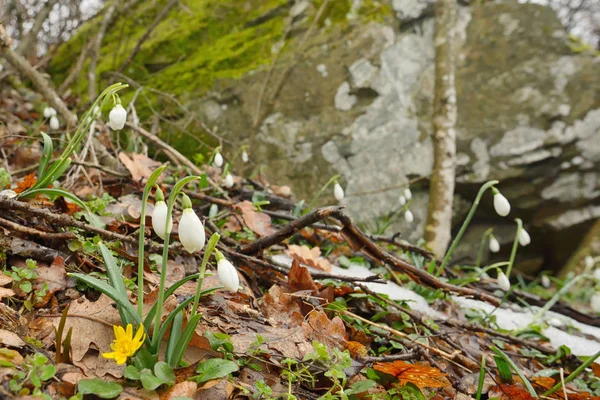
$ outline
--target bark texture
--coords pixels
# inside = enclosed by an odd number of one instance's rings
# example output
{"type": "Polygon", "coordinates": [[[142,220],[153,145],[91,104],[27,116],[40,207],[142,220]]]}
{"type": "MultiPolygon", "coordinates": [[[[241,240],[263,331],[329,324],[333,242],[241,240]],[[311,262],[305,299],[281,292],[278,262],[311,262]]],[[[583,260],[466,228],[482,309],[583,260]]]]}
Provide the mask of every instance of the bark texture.
{"type": "Polygon", "coordinates": [[[428,245],[437,257],[442,257],[451,239],[452,206],[455,183],[456,149],[456,137],[455,128],[457,117],[455,78],[455,46],[457,5],[456,0],[438,0],[435,6],[435,34],[434,38],[435,54],[435,84],[433,126],[434,161],[430,189],[430,196],[427,221],[425,229],[425,238],[428,245]]]}

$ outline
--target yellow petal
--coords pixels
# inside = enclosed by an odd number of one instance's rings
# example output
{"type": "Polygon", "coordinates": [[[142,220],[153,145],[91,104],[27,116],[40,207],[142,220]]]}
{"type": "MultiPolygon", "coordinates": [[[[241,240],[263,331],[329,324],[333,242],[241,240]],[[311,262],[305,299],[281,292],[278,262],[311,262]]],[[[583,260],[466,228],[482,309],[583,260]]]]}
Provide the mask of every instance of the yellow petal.
{"type": "Polygon", "coordinates": [[[141,324],[137,331],[135,336],[133,340],[136,344],[143,341],[145,337],[144,332],[144,328],[143,324],[141,324]]]}
{"type": "Polygon", "coordinates": [[[125,336],[125,331],[122,326],[116,326],[115,329],[115,337],[117,341],[122,340],[125,336]]]}
{"type": "Polygon", "coordinates": [[[119,353],[115,355],[115,362],[120,365],[120,364],[124,364],[127,360],[127,356],[125,354],[119,353]]]}
{"type": "Polygon", "coordinates": [[[116,357],[116,353],[114,352],[110,352],[108,353],[102,353],[102,356],[105,358],[110,359],[114,359],[116,357]]]}
{"type": "Polygon", "coordinates": [[[133,328],[131,324],[128,324],[126,328],[126,338],[130,340],[133,336],[133,328]]]}

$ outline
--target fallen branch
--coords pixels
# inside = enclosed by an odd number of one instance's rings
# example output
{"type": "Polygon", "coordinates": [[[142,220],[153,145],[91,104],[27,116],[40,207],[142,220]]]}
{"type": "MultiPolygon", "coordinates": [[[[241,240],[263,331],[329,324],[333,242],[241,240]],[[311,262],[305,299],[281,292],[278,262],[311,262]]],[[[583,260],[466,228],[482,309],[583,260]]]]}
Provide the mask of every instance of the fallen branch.
{"type": "Polygon", "coordinates": [[[8,228],[11,230],[28,235],[39,237],[43,239],[55,240],[57,239],[64,240],[71,239],[75,239],[76,235],[71,232],[61,232],[57,233],[45,232],[29,227],[21,225],[12,221],[0,217],[0,225],[8,228]]]}

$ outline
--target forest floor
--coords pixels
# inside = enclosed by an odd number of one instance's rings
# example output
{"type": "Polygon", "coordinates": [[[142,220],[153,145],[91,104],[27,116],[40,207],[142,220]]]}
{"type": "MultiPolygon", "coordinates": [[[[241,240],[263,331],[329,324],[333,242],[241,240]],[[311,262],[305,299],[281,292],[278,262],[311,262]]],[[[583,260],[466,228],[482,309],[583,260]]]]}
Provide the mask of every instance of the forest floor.
{"type": "MultiPolygon", "coordinates": [[[[567,282],[552,278],[549,288],[518,274],[507,294],[479,267],[452,264],[438,276],[434,274],[440,264],[428,251],[394,237],[366,233],[338,206],[310,209],[291,200],[289,188],[236,175],[233,188],[222,187],[222,169],[206,165],[196,166],[202,178],[184,187],[203,222],[207,238],[218,232],[221,238],[217,247],[239,272],[242,287],[235,293],[221,289],[201,297],[197,310],[201,316],[183,356],[183,367],[162,371],[119,365],[100,354],[111,350],[114,327],[124,325],[115,301],[72,274],[83,274],[107,282],[111,275],[101,246],[106,245],[122,273],[128,300],[137,308],[138,237],[141,222],[146,244],[143,269],[144,317],[160,296],[162,240],[152,230],[153,195],[144,221],[140,220],[145,182],[160,164],[141,151],[129,153],[116,148],[106,125],[99,119],[92,130],[98,141],[86,140],[78,154],[89,153],[85,161],[74,162],[59,186],[84,200],[93,216],[63,196],[40,195],[27,199],[0,196],[0,398],[45,398],[198,399],[250,398],[255,399],[393,399],[493,398],[517,400],[537,398],[585,399],[600,395],[600,365],[594,362],[600,347],[600,320],[586,304],[594,290],[592,282],[581,280],[546,312],[538,312],[567,282]],[[119,169],[98,164],[104,156],[118,161],[119,169]]],[[[2,168],[0,172],[0,186],[22,192],[32,187],[43,152],[40,131],[48,131],[47,120],[22,96],[7,88],[0,99],[2,168]]],[[[189,254],[178,242],[177,225],[182,209],[175,206],[173,242],[169,247],[165,280],[167,287],[198,272],[205,251],[189,254]]],[[[177,180],[195,172],[176,156],[157,183],[168,196],[177,180]]],[[[164,301],[163,316],[196,295],[197,280],[191,279],[178,286],[164,301]]],[[[220,286],[215,263],[211,257],[202,290],[220,286]]],[[[63,148],[69,136],[61,129],[51,132],[57,149],[63,148]]],[[[188,305],[181,316],[181,333],[194,314],[188,305]]],[[[160,349],[173,339],[169,335],[160,349]]]]}

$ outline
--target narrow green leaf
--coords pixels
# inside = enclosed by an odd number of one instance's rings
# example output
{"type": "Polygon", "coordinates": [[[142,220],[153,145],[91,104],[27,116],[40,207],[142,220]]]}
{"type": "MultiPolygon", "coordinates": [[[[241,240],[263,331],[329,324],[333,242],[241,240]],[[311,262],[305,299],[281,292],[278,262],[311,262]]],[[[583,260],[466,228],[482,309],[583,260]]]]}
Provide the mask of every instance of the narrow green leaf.
{"type": "MultiPolygon", "coordinates": [[[[520,378],[527,389],[530,395],[535,398],[539,398],[536,392],[529,381],[520,370],[508,356],[498,348],[492,345],[491,350],[507,362],[513,370],[520,378]]],[[[496,360],[497,365],[499,360],[496,360]]]]}
{"type": "Polygon", "coordinates": [[[234,372],[239,370],[238,364],[232,361],[218,358],[213,358],[200,363],[195,370],[200,374],[190,379],[200,384],[208,381],[225,377],[234,372]]]}
{"type": "Polygon", "coordinates": [[[61,196],[66,198],[70,200],[88,213],[92,214],[87,206],[83,201],[73,194],[67,191],[62,189],[50,188],[40,188],[36,189],[28,190],[28,195],[34,195],[41,194],[51,196],[61,196]]]}
{"type": "Polygon", "coordinates": [[[123,280],[123,276],[120,269],[110,251],[104,243],[99,243],[99,247],[104,260],[108,276],[112,287],[116,289],[124,298],[128,298],[127,291],[123,280]]]}
{"type": "Polygon", "coordinates": [[[177,368],[180,363],[184,353],[192,337],[196,327],[198,323],[202,316],[201,313],[191,317],[183,331],[175,348],[170,364],[172,367],[177,368]]]}
{"type": "Polygon", "coordinates": [[[484,354],[482,357],[480,368],[480,372],[479,374],[478,385],[476,395],[476,400],[480,400],[482,392],[485,379],[485,369],[486,363],[485,361],[486,359],[484,354]]]}
{"type": "Polygon", "coordinates": [[[43,132],[40,132],[43,138],[44,143],[42,155],[40,160],[40,164],[38,170],[38,179],[42,177],[49,162],[52,156],[53,150],[53,144],[52,140],[49,135],[43,132]]]}
{"type": "MultiPolygon", "coordinates": [[[[156,334],[157,336],[155,343],[160,344],[171,322],[175,320],[175,316],[182,315],[183,308],[190,304],[194,297],[190,297],[177,306],[167,317],[156,334]]],[[[174,329],[176,325],[174,321],[170,336],[169,345],[171,344],[171,339],[175,333],[177,339],[181,331],[182,321],[180,321],[178,330],[174,329]]],[[[167,363],[170,359],[169,353],[171,355],[173,347],[167,346],[166,357],[167,363]]],[[[158,349],[154,349],[155,351],[158,349]]]]}
{"type": "Polygon", "coordinates": [[[84,395],[91,394],[95,395],[101,398],[107,399],[111,399],[116,397],[120,395],[123,389],[118,383],[114,382],[107,382],[97,378],[92,379],[86,379],[78,381],[78,392],[84,395]]]}
{"type": "MultiPolygon", "coordinates": [[[[170,336],[168,340],[167,347],[165,353],[165,358],[167,362],[171,362],[176,349],[178,339],[180,336],[183,323],[183,316],[181,312],[177,312],[174,316],[171,328],[170,336]]],[[[160,342],[162,339],[162,335],[153,343],[157,343],[157,346],[160,347],[160,342]]],[[[168,326],[164,322],[161,328],[168,326]]]]}

